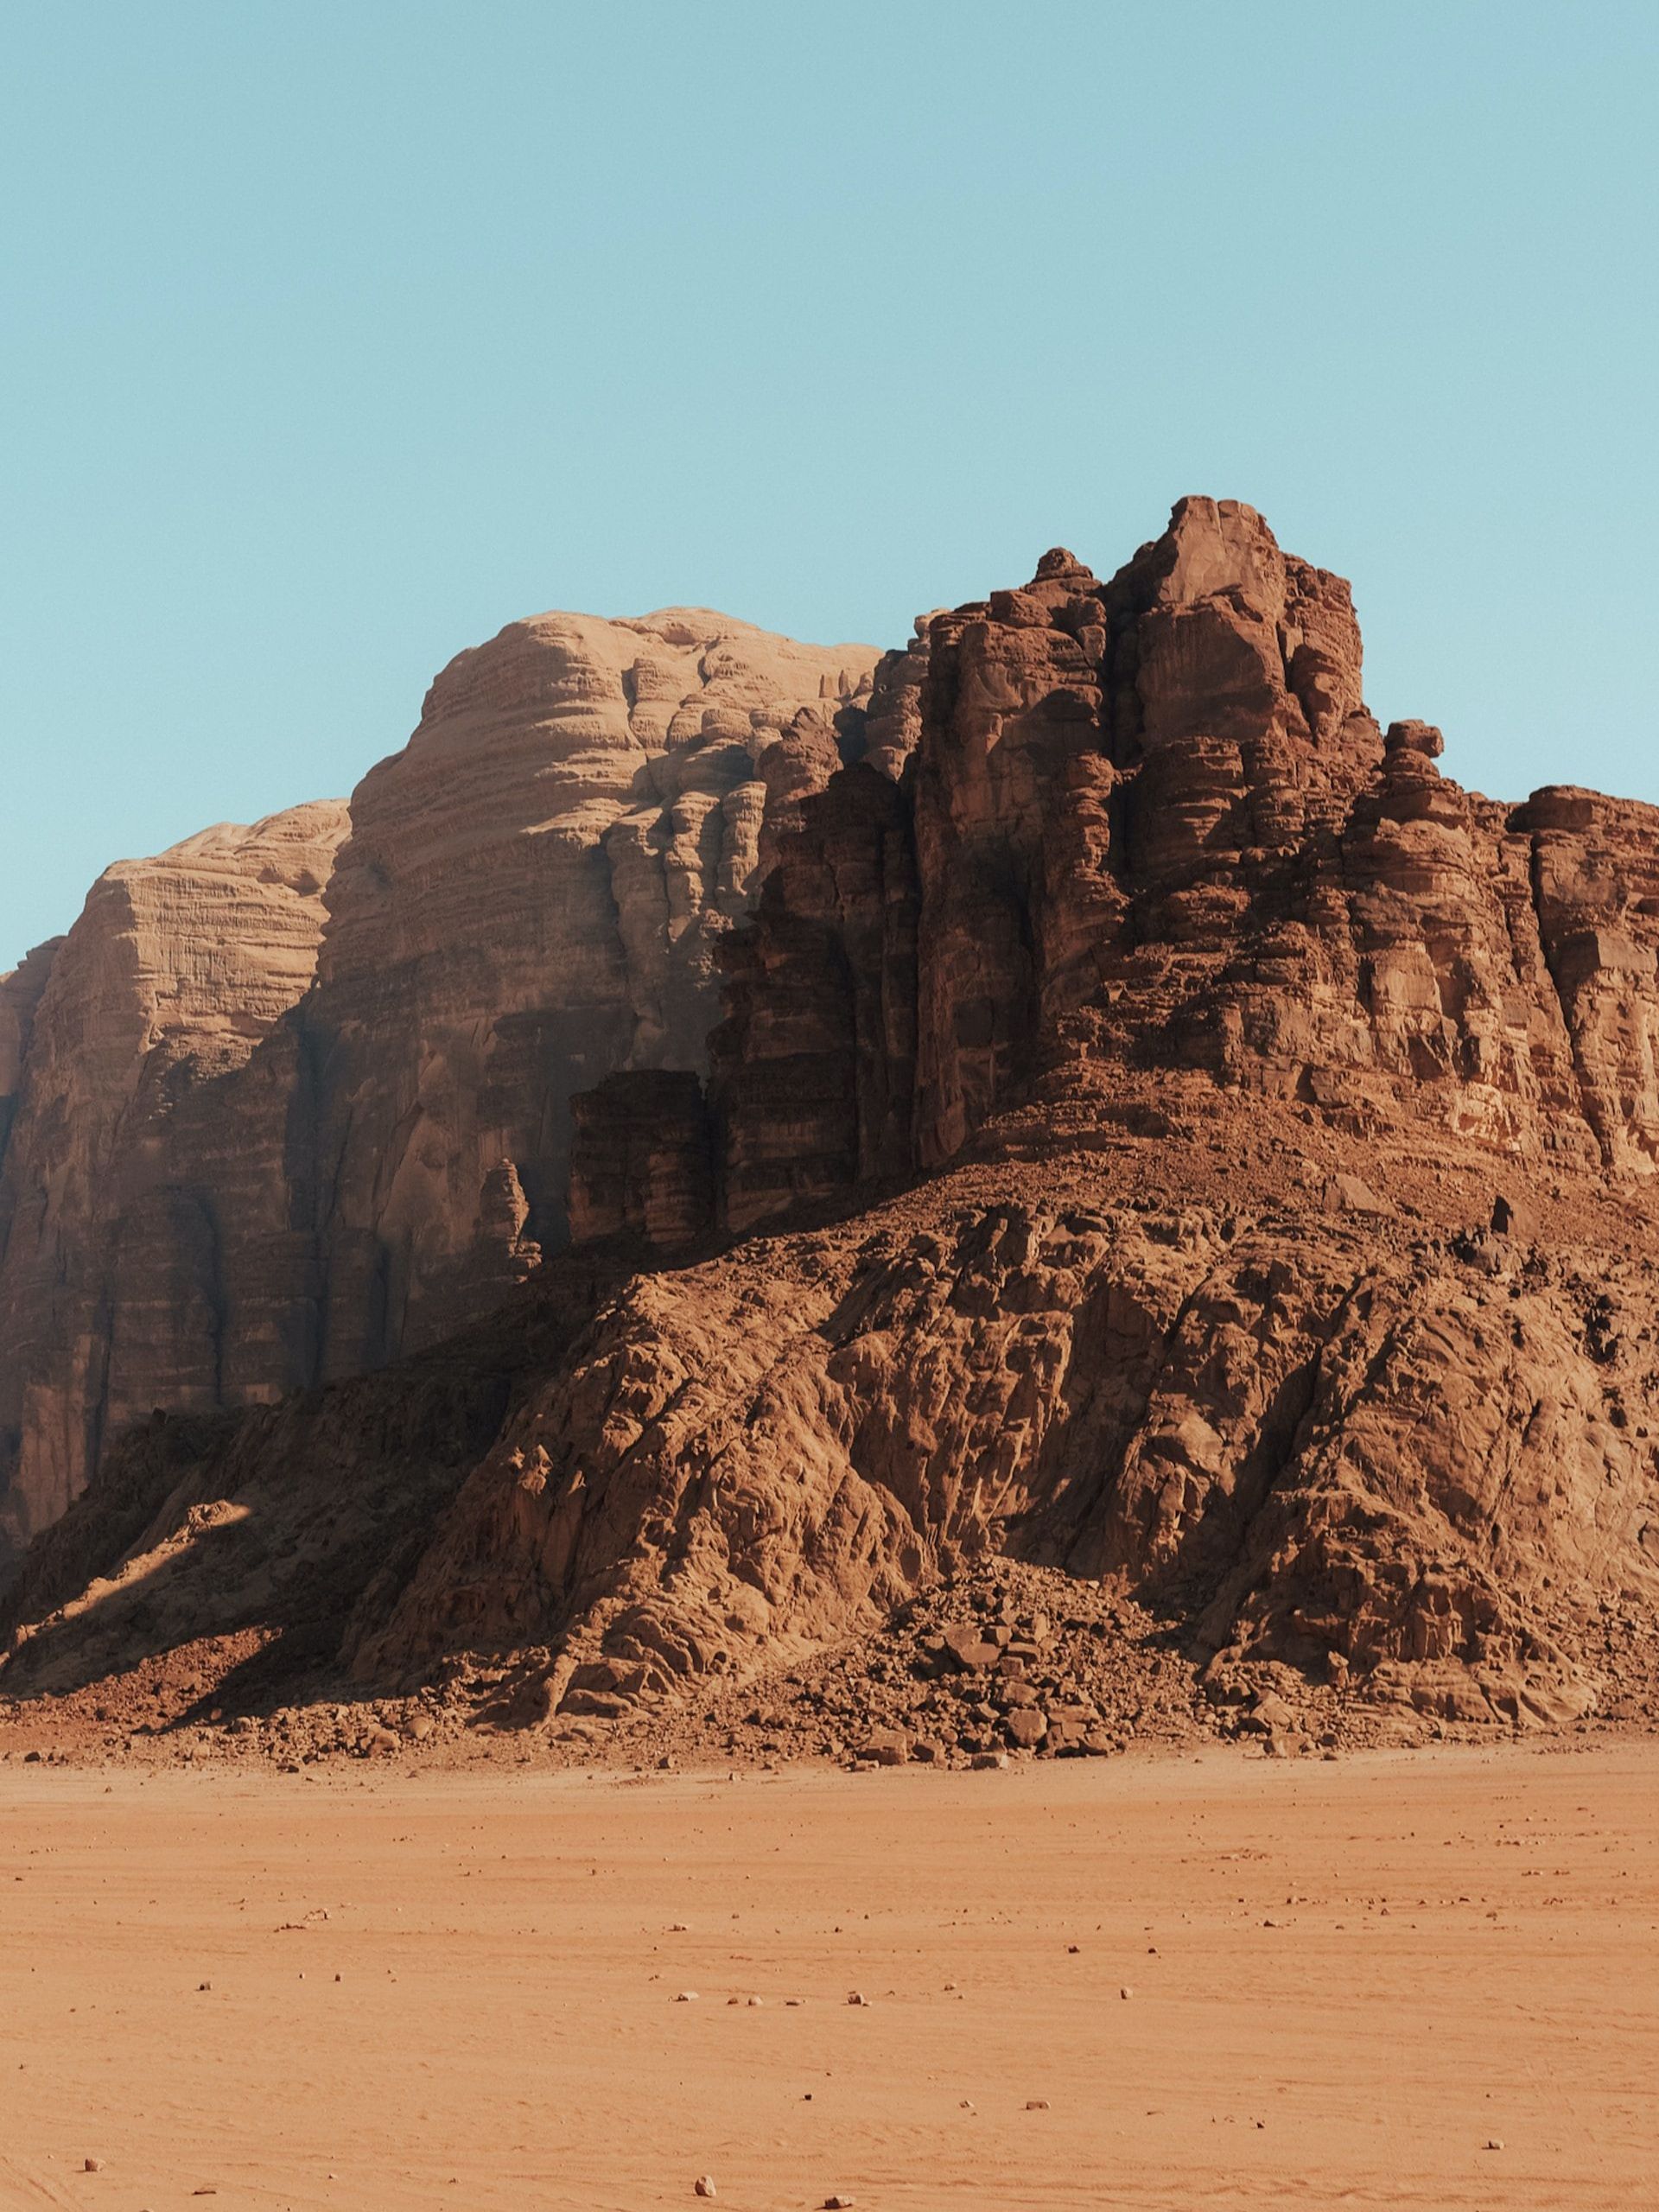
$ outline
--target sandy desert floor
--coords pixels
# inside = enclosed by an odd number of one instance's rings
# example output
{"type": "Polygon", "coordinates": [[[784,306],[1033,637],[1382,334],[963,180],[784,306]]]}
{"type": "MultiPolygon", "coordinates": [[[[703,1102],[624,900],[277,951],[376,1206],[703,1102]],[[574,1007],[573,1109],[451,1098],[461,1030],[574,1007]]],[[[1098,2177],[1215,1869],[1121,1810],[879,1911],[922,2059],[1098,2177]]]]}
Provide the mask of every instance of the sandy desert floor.
{"type": "Polygon", "coordinates": [[[213,2193],[221,2206],[543,2212],[690,2204],[701,2173],[731,2208],[939,2208],[1007,2212],[1027,2207],[1640,2207],[1659,2201],[1659,1744],[1269,1761],[1225,1751],[955,1774],[803,1770],[772,1775],[281,1777],[0,1769],[0,2204],[166,2210],[213,2193]]]}

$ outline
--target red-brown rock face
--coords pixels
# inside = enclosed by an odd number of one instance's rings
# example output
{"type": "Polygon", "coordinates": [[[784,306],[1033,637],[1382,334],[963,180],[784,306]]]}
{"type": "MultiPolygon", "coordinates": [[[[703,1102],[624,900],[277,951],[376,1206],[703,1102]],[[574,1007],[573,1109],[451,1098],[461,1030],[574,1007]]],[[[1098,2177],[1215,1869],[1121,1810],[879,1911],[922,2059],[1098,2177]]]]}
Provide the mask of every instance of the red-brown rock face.
{"type": "MultiPolygon", "coordinates": [[[[1561,788],[1497,805],[1443,777],[1438,731],[1370,717],[1348,587],[1282,551],[1251,509],[1194,499],[1109,582],[1055,551],[1026,588],[930,618],[843,713],[754,645],[645,626],[524,625],[441,678],[411,748],[365,784],[335,878],[315,988],[252,1054],[295,1135],[284,1201],[316,1276],[315,1372],[379,1362],[499,1289],[560,1234],[564,1155],[576,1234],[671,1250],[627,1281],[621,1247],[552,1263],[498,1325],[564,1297],[556,1347],[513,1359],[512,1405],[490,1445],[428,1471],[393,1558],[339,1573],[338,1658],[371,1681],[407,1681],[458,1649],[516,1650],[550,1713],[613,1717],[704,1675],[745,1675],[842,1637],[985,1551],[1125,1586],[1172,1624],[1221,1696],[1257,1663],[1442,1719],[1552,1723],[1617,1697],[1622,1669],[1659,1644],[1659,810],[1561,788]],[[705,1096],[696,1083],[716,963],[727,977],[705,1096]]],[[[50,1687],[129,1659],[161,1586],[196,1634],[239,1633],[264,1620],[260,1518],[290,1463],[360,1469],[378,1531],[398,1524],[394,1376],[173,1446],[159,1424],[30,1562],[8,1681],[50,1687]],[[146,1548],[90,1608],[64,1595],[118,1564],[139,1527],[146,1548]],[[249,1506],[209,1551],[188,1515],[249,1506]]],[[[71,937],[42,994],[10,984],[0,1044],[32,1024],[5,1176],[80,1117],[41,1113],[33,1071],[68,1052],[54,1009],[86,963],[71,937]]],[[[198,1279],[176,1255],[116,1304],[177,1332],[198,1279]]],[[[470,1409],[478,1349],[433,1353],[470,1409]]]]}
{"type": "Polygon", "coordinates": [[[27,1021],[0,1177],[0,1551],[54,1519],[82,1484],[103,1437],[162,1403],[184,1408],[238,1402],[285,1387],[291,1377],[273,1362],[295,1301],[312,1293],[289,1220],[283,1144],[289,1080],[270,1111],[263,1093],[288,1055],[282,1043],[249,1080],[250,1062],[309,985],[324,918],[322,893],[346,822],[344,805],[323,801],[245,828],[210,830],[151,861],[119,864],[99,879],[76,925],[56,948],[27,1021]]]}
{"type": "Polygon", "coordinates": [[[629,623],[556,614],[516,625],[442,671],[410,745],[367,775],[350,804],[305,807],[248,830],[212,830],[159,858],[111,869],[68,938],[0,982],[0,1556],[63,1510],[117,1428],[152,1408],[245,1404],[382,1363],[486,1311],[564,1237],[571,1095],[620,1068],[700,1070],[717,1005],[716,944],[755,892],[770,790],[784,820],[842,764],[836,722],[870,677],[874,652],[802,646],[700,610],[672,610],[629,623]]]}
{"type": "Polygon", "coordinates": [[[407,748],[371,772],[353,798],[351,832],[328,891],[329,918],[304,1027],[315,1088],[315,1210],[326,1300],[320,1370],[326,1378],[377,1365],[474,1317],[566,1236],[572,1097],[618,1070],[703,1069],[706,1037],[718,1011],[716,947],[756,892],[772,752],[813,734],[788,802],[839,767],[833,719],[868,680],[874,652],[803,646],[700,610],[673,610],[631,623],[560,614],[517,625],[442,671],[407,748]]]}
{"type": "Polygon", "coordinates": [[[1439,772],[1440,733],[1417,722],[1380,732],[1360,697],[1361,646],[1346,584],[1281,552],[1260,517],[1235,503],[1185,500],[1165,534],[1104,585],[1064,551],[1048,555],[1029,586],[931,619],[907,726],[912,765],[885,804],[849,770],[805,805],[758,917],[727,950],[736,982],[714,1057],[728,1223],[741,1229],[794,1198],[893,1169],[947,1161],[995,1115],[1028,1098],[1077,1104],[1136,1070],[1200,1071],[1224,1086],[1344,1112],[1352,1126],[1420,1118],[1516,1154],[1646,1172],[1654,1160],[1659,923],[1653,810],[1560,790],[1508,809],[1468,794],[1439,772]]]}
{"type": "Polygon", "coordinates": [[[611,1238],[629,1238],[664,1253],[677,1251],[706,1236],[714,1217],[713,1151],[703,1089],[694,1071],[660,1070],[615,1074],[593,1090],[573,1095],[569,1212],[572,1239],[578,1244],[611,1238]]]}
{"type": "Polygon", "coordinates": [[[1201,1660],[1273,1660],[1446,1717],[1557,1722],[1618,1688],[1600,1643],[1599,1616],[1612,1602],[1653,1616],[1659,1585],[1649,1357],[1657,1306],[1650,1271],[1616,1268],[1600,1331],[1579,1253],[1503,1241],[1454,1250],[1395,1215],[1360,1223],[1313,1200],[1248,1219],[1215,1205],[1122,1202],[1122,1180],[1059,1163],[1002,1170],[998,1199],[965,1172],[836,1231],[752,1242],[695,1271],[639,1278],[524,1404],[459,1497],[390,1621],[354,1654],[365,1678],[385,1680],[461,1644],[553,1646],[574,1700],[660,1696],[684,1679],[785,1661],[899,1605],[941,1573],[987,1548],[1122,1581],[1185,1627],[1201,1660]]]}
{"type": "Polygon", "coordinates": [[[32,1037],[35,1014],[50,975],[52,962],[63,940],[55,938],[32,950],[14,971],[0,976],[0,1164],[3,1163],[6,1144],[22,1089],[23,1067],[32,1037]]]}
{"type": "Polygon", "coordinates": [[[726,948],[729,1018],[711,1040],[721,1166],[721,1205],[724,1223],[740,1231],[787,1202],[907,1172],[912,1160],[918,890],[912,837],[905,794],[878,770],[863,762],[842,772],[808,810],[809,828],[779,842],[779,859],[764,889],[757,927],[734,933],[726,948]]]}

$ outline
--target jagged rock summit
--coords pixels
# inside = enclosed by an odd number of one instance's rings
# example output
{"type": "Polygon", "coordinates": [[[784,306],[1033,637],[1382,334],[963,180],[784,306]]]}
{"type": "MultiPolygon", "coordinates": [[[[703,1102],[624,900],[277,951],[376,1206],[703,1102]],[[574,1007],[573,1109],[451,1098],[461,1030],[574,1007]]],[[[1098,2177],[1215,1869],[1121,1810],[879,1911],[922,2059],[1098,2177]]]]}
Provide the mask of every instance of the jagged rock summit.
{"type": "MultiPolygon", "coordinates": [[[[333,1375],[407,1351],[488,1221],[486,1291],[541,1263],[497,1322],[368,1381],[213,1424],[156,1423],[112,1448],[90,1492],[34,1548],[10,1606],[19,1641],[0,1689],[75,1689],[188,1643],[265,1694],[329,1662],[380,1689],[503,1669],[550,1728],[632,1727],[717,1684],[790,1669],[1001,1557],[1117,1593],[1081,1637],[1135,1610],[1185,1654],[1200,1710],[1300,1696],[1434,1726],[1560,1725],[1587,1713],[1651,1710],[1659,1575],[1659,1287],[1652,1270],[1659,1020],[1659,814],[1564,786],[1502,805],[1445,778],[1437,730],[1370,715],[1349,587],[1282,550],[1251,508],[1195,499],[1108,582],[1057,549],[1026,586],[924,619],[909,645],[742,740],[736,708],[699,709],[696,743],[631,814],[561,760],[479,799],[478,827],[442,819],[460,728],[488,728],[537,764],[538,678],[516,665],[449,671],[428,705],[439,733],[360,788],[306,1009],[314,1159],[376,1198],[324,1244],[354,1336],[320,1323],[333,1375]],[[589,957],[575,884],[604,872],[614,918],[591,945],[622,988],[575,1051],[569,1015],[485,1057],[442,998],[467,909],[470,843],[500,823],[515,863],[558,874],[563,977],[589,957]],[[524,1179],[525,1099],[569,1167],[568,1202],[524,1179]],[[741,853],[718,931],[705,931],[715,813],[741,853]],[[327,1514],[328,1592],[284,1559],[327,1514]],[[679,782],[710,747],[742,781],[679,782]]],[[[941,1678],[931,1650],[899,1670],[946,1749],[1117,1740],[1118,1715],[1039,1684],[1071,1719],[1008,1721],[1038,1694],[1020,1655],[941,1678]]],[[[557,650],[582,664],[560,727],[580,763],[618,727],[603,647],[571,627],[557,650]]],[[[543,976],[554,953],[521,894],[462,965],[543,976]]],[[[1145,1669],[1100,1667],[1089,1698],[1128,1696],[1145,1669]]]]}

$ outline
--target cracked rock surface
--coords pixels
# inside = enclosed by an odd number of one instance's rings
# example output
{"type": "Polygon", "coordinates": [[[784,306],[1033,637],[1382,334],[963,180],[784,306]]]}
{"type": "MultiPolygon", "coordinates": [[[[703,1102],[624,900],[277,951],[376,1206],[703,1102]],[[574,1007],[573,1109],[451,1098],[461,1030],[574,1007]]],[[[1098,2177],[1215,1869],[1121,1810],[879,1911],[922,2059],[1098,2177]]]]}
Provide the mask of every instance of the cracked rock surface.
{"type": "MultiPolygon", "coordinates": [[[[401,1090],[385,1052],[352,1089],[384,1210],[409,1232],[378,1278],[406,1355],[436,1317],[456,1221],[441,1194],[480,1166],[469,1114],[519,1112],[523,1081],[575,1136],[556,1237],[545,1185],[493,1157],[476,1213],[524,1278],[493,1317],[370,1376],[192,1427],[170,1415],[113,1443],[89,1493],[37,1540],[10,1599],[2,1694],[110,1700],[118,1681],[165,1727],[216,1704],[258,1719],[319,1683],[358,1700],[422,1699],[437,1741],[471,1728],[555,1749],[671,1757],[687,1745],[890,1762],[1105,1755],[1139,1738],[1217,1729],[1275,1746],[1336,1748],[1367,1730],[1540,1729],[1653,1719],[1659,1592],[1658,812],[1563,786],[1503,806],[1450,781],[1433,726],[1370,716],[1348,586],[1282,550],[1251,509],[1195,499],[1109,581],[1057,550],[1022,588],[925,619],[906,647],[791,717],[720,814],[745,853],[717,942],[698,935],[680,865],[715,818],[709,788],[658,793],[644,846],[614,814],[600,845],[625,877],[649,846],[667,912],[601,1079],[579,1084],[541,1041],[468,1090],[458,1046],[401,1090]],[[688,944],[703,1020],[721,972],[724,1019],[671,1053],[658,985],[688,944]],[[167,1653],[189,1647],[194,1705],[168,1687],[167,1653]]],[[[351,954],[365,1009],[405,975],[363,825],[421,807],[392,785],[353,811],[314,998],[327,1008],[351,954]]],[[[436,947],[461,925],[465,882],[425,817],[418,924],[436,947]]],[[[442,714],[518,712],[525,674],[462,669],[442,714]]],[[[702,709],[691,758],[741,741],[725,705],[702,709]]],[[[0,1059],[48,1002],[11,983],[0,1059]]],[[[370,1049],[344,1022],[325,1068],[370,1049]]]]}

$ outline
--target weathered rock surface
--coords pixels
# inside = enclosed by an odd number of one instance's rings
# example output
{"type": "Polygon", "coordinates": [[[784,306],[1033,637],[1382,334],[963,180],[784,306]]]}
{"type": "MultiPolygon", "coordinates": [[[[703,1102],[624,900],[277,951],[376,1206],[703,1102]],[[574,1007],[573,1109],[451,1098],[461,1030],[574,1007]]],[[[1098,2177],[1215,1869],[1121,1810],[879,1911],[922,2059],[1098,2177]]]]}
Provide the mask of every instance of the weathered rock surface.
{"type": "Polygon", "coordinates": [[[1259,517],[1233,502],[1180,504],[1168,531],[1104,585],[1063,550],[1046,556],[1028,587],[931,618],[921,648],[911,772],[883,810],[855,767],[804,808],[755,924],[728,948],[738,983],[714,1051],[715,1099],[726,1139],[724,1216],[734,1228],[897,1165],[917,1171],[953,1158],[989,1118],[1039,1096],[1052,1116],[1089,1094],[1116,1094],[1130,1070],[1200,1070],[1224,1088],[1316,1104],[1351,1128],[1422,1119],[1526,1159],[1649,1173],[1656,1158],[1659,820],[1653,809],[1559,787],[1509,808],[1469,795],[1439,772],[1440,732],[1412,721],[1380,732],[1360,697],[1361,645],[1346,584],[1281,553],[1259,517]]]}
{"type": "Polygon", "coordinates": [[[1146,1711],[1244,1713],[1265,1685],[1289,1698],[1300,1726],[1327,1726],[1356,1698],[1419,1725],[1557,1726],[1588,1711],[1659,1712],[1658,1298],[1640,1237],[1554,1200],[1536,1242],[1445,1227],[1491,1213],[1491,1194],[1436,1151],[1389,1154],[1386,1217],[1323,1209],[1328,1133],[1268,1106],[1212,1154],[1207,1137],[1166,1139],[1149,1176],[1135,1139],[1102,1160],[966,1168],[835,1229],[751,1241],[691,1268],[578,1283],[563,1260],[524,1295],[565,1304],[530,1355],[484,1331],[468,1345],[264,1412],[137,1432],[86,1497],[35,1548],[10,1617],[24,1635],[0,1688],[64,1691],[130,1671],[147,1653],[188,1644],[197,1703],[233,1707],[245,1676],[215,1688],[214,1649],[234,1664],[304,1623],[288,1659],[329,1648],[370,1690],[405,1690],[467,1651],[511,1655],[520,1720],[643,1716],[750,1677],[816,1681],[814,1655],[1002,1554],[1103,1585],[1146,1627],[1107,1646],[1029,1655],[969,1624],[959,1648],[887,1653],[885,1692],[832,1696],[806,1748],[853,1741],[856,1719],[1002,1745],[1028,1680],[1048,1720],[1119,1740],[1146,1711]],[[1254,1218],[1227,1202],[1243,1167],[1262,1197],[1254,1218]],[[1172,1630],[1192,1671],[1153,1662],[1172,1630]]]}
{"type": "Polygon", "coordinates": [[[569,1197],[570,1227],[575,1242],[627,1239],[666,1254],[692,1244],[708,1234],[714,1216],[714,1165],[712,1137],[703,1089],[695,1072],[664,1070],[614,1075],[594,1090],[574,1094],[569,1197]]]}
{"type": "Polygon", "coordinates": [[[810,811],[808,828],[779,841],[779,856],[762,893],[758,927],[734,933],[725,947],[729,1017],[711,1039],[712,1091],[721,1157],[719,1211],[725,1224],[739,1232],[787,1204],[909,1171],[912,1164],[916,1042],[916,938],[920,903],[906,793],[869,764],[859,764],[838,775],[810,811]]]}
{"type": "Polygon", "coordinates": [[[302,808],[248,830],[214,830],[158,858],[111,869],[70,935],[0,985],[0,1560],[60,1513],[96,1464],[105,1438],[150,1410],[245,1405],[383,1364],[486,1313],[565,1238],[572,1095],[620,1068],[701,1070],[717,1001],[717,942],[755,893],[772,789],[783,821],[857,748],[874,652],[807,647],[694,608],[620,622],[556,614],[515,625],[442,672],[409,746],[367,775],[350,804],[302,808]]]}
{"type": "Polygon", "coordinates": [[[534,1296],[514,1299],[486,1325],[385,1372],[243,1411],[154,1415],[128,1430],[105,1456],[92,1484],[31,1547],[22,1586],[0,1605],[0,1648],[24,1614],[48,1617],[43,1630],[21,1630],[15,1671],[54,1689],[108,1676],[139,1691],[130,1724],[279,1696],[333,1669],[343,1637],[380,1618],[398,1592],[424,1538],[530,1384],[556,1363],[618,1280],[603,1268],[571,1260],[534,1296]]]}
{"type": "Polygon", "coordinates": [[[328,891],[329,920],[303,1025],[314,1075],[318,1241],[328,1302],[318,1372],[324,1379],[383,1363],[474,1318],[566,1238],[572,1097],[620,1070],[702,1070],[718,1003],[717,945],[757,891],[770,755],[778,746],[810,760],[790,779],[789,804],[840,766],[835,721],[870,681],[873,651],[803,646],[702,610],[674,609],[628,623],[560,614],[515,625],[442,671],[407,748],[371,772],[352,798],[352,829],[328,891]]]}
{"type": "Polygon", "coordinates": [[[257,1395],[271,1344],[283,1333],[296,1274],[284,1171],[284,1115],[262,1113],[257,1084],[238,1084],[256,1052],[309,985],[324,918],[322,893],[346,821],[343,805],[318,802],[252,826],[210,830],[151,861],[118,864],[99,879],[75,925],[47,959],[36,954],[13,981],[41,985],[27,1019],[9,1030],[23,1048],[10,1072],[10,1128],[0,1159],[0,1555],[57,1518],[83,1483],[102,1439],[162,1403],[183,1410],[257,1395]]]}
{"type": "MultiPolygon", "coordinates": [[[[770,865],[753,919],[691,938],[690,997],[727,972],[705,1099],[663,1013],[667,963],[626,956],[627,993],[607,1000],[567,851],[547,854],[570,945],[559,1027],[522,1061],[499,1047],[499,1093],[454,1077],[466,1039],[399,972],[447,981],[464,899],[440,851],[417,860],[410,945],[378,914],[372,805],[359,809],[304,1031],[324,1040],[318,1090],[372,1133],[384,1307],[353,1287],[347,1311],[400,1316],[397,1338],[331,1348],[334,1363],[389,1356],[436,1321],[484,1174],[494,1239],[540,1243],[556,1206],[512,1116],[526,1083],[553,1127],[550,1065],[576,1074],[569,1218],[601,1257],[550,1262],[524,1296],[554,1299],[625,1239],[663,1250],[516,1377],[498,1434],[410,1509],[404,1546],[334,1610],[339,1664],[376,1689],[440,1678],[461,1653],[495,1655],[530,1724],[625,1728],[764,1675],[772,1703],[854,1635],[894,1694],[842,1709],[842,1743],[916,1743],[962,1707],[953,1757],[1109,1750],[1141,1706],[1219,1717],[1268,1743],[1359,1702],[1411,1726],[1554,1726],[1599,1710],[1659,1714],[1659,1273],[1655,1272],[1659,812],[1564,788],[1498,806],[1443,777],[1438,731],[1370,718],[1348,587],[1282,552],[1249,508],[1193,499],[1109,582],[1056,551],[1026,588],[930,618],[847,717],[801,702],[783,719],[728,817],[770,865]],[[1044,1656],[1040,1595],[968,1587],[1001,1557],[1106,1593],[1066,1609],[1065,1663],[1044,1656]],[[358,1056],[373,1033],[425,1040],[413,1076],[358,1056]],[[1180,1652],[1166,1675],[1144,1624],[1158,1619],[1180,1652]]],[[[95,1490],[24,1571],[6,1688],[73,1688],[144,1647],[144,1586],[77,1613],[77,1577],[119,1574],[130,1526],[95,1490]]],[[[331,1392],[171,1480],[195,1504],[270,1494],[318,1423],[348,1465],[346,1398],[331,1392]]],[[[252,1634],[272,1604],[217,1593],[155,1476],[143,1558],[164,1544],[197,1641],[252,1634]]],[[[672,820],[659,832],[670,916],[708,913],[720,868],[694,875],[672,820]]],[[[434,715],[473,713],[470,676],[434,715]]]]}
{"type": "Polygon", "coordinates": [[[811,1646],[890,1609],[963,1559],[998,1549],[1122,1586],[1187,1624],[1202,1657],[1286,1661],[1315,1677],[1400,1684],[1430,1709],[1559,1719],[1591,1703],[1599,1687],[1574,1661],[1602,1599],[1659,1599],[1656,1300],[1644,1266],[1622,1267],[1607,1293],[1569,1252],[1459,1255],[1440,1239],[1334,1220],[1035,1198],[1041,1176],[1005,1170],[1006,1198],[988,1203],[951,1190],[862,1217],[856,1233],[769,1240],[696,1271],[640,1279],[520,1414],[471,1479],[386,1628],[356,1655],[371,1678],[430,1663],[464,1631],[495,1644],[563,1643],[571,1691],[637,1696],[811,1646]],[[1629,1322],[1593,1326],[1599,1296],[1629,1322]],[[448,1614],[449,1591],[467,1592],[465,1624],[448,1614]]]}
{"type": "Polygon", "coordinates": [[[0,1165],[3,1161],[22,1086],[23,1066],[31,1042],[35,1012],[51,972],[51,964],[63,939],[56,938],[33,950],[15,970],[0,976],[0,1165]]]}

